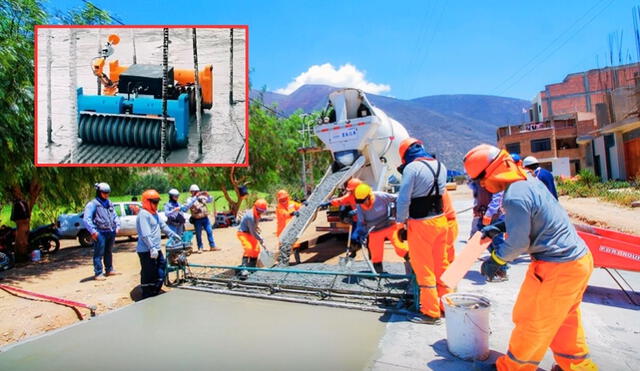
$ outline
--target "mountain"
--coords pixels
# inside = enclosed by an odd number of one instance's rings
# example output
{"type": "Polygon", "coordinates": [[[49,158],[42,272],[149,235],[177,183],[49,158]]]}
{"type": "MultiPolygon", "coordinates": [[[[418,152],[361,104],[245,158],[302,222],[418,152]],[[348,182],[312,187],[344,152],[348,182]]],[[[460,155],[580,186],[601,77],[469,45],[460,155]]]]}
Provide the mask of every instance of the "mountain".
{"type": "MultiPolygon", "coordinates": [[[[462,158],[469,149],[480,143],[496,143],[496,127],[522,121],[522,109],[529,109],[530,102],[519,99],[486,95],[435,95],[406,100],[371,94],[366,94],[371,103],[405,126],[409,134],[424,141],[426,150],[435,154],[451,169],[462,169],[462,158]]],[[[324,109],[328,94],[339,88],[322,85],[303,85],[291,94],[285,95],[271,92],[251,91],[251,98],[262,96],[263,103],[286,115],[290,115],[297,110],[311,112],[324,109]]]]}

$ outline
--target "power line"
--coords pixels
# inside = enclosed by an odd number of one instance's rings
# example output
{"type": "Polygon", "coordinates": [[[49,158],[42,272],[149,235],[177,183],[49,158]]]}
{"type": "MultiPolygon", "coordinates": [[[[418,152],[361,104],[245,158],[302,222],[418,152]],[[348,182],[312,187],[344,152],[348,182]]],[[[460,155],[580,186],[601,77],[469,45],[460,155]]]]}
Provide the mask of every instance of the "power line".
{"type": "MultiPolygon", "coordinates": [[[[492,91],[497,92],[499,88],[506,84],[512,79],[521,73],[521,72],[553,46],[556,42],[560,40],[578,24],[590,13],[597,7],[603,3],[598,2],[589,9],[580,17],[565,30],[561,33],[539,52],[526,63],[515,72],[508,77],[495,87],[492,91]]],[[[609,6],[607,5],[605,8],[609,6]]]]}
{"type": "Polygon", "coordinates": [[[543,59],[522,75],[505,89],[501,91],[498,95],[503,94],[508,91],[533,71],[564,46],[574,37],[594,20],[605,10],[612,4],[614,0],[611,0],[591,18],[579,28],[572,33],[564,42],[554,49],[548,54],[543,59]]]}

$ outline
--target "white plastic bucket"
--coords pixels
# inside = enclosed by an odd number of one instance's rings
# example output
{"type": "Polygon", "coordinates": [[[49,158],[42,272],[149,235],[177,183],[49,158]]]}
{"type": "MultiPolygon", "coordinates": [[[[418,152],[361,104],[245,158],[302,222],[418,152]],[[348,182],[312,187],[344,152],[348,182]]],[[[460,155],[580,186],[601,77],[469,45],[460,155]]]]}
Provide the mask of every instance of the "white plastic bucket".
{"type": "Polygon", "coordinates": [[[445,309],[446,328],[448,349],[452,354],[464,360],[484,360],[488,358],[489,354],[489,339],[490,329],[489,325],[490,301],[486,298],[478,295],[461,293],[451,293],[442,297],[445,309]]]}

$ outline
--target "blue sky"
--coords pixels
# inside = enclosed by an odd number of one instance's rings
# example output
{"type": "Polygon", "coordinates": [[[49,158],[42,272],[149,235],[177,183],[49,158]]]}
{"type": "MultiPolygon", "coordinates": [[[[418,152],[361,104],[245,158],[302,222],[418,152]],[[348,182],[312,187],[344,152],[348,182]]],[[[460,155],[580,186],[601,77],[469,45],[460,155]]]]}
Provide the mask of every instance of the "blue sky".
{"type": "MultiPolygon", "coordinates": [[[[319,82],[359,85],[372,92],[407,99],[428,95],[465,93],[474,94],[488,94],[530,99],[547,84],[561,81],[569,73],[608,65],[609,34],[623,32],[622,53],[627,64],[629,53],[635,63],[637,56],[633,34],[632,7],[640,3],[634,0],[492,1],[319,1],[148,1],[92,0],[94,4],[109,11],[126,24],[248,24],[250,32],[250,52],[251,82],[254,88],[266,86],[268,90],[289,92],[302,83],[319,82]]],[[[51,0],[46,6],[64,9],[83,5],[80,0],[51,0]]]]}

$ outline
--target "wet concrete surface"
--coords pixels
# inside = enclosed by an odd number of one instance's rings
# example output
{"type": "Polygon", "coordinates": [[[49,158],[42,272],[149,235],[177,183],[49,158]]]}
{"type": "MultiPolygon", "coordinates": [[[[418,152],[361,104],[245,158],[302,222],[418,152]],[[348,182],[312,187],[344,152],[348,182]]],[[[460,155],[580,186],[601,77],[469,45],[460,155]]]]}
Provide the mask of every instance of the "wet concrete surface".
{"type": "Polygon", "coordinates": [[[24,370],[220,370],[363,370],[375,355],[377,344],[385,329],[379,314],[350,310],[237,297],[185,290],[174,290],[169,293],[139,302],[89,321],[13,346],[0,354],[0,370],[24,370]]]}
{"type": "MultiPolygon", "coordinates": [[[[211,110],[205,110],[201,120],[203,140],[203,157],[198,157],[198,139],[195,114],[190,123],[188,148],[171,151],[167,159],[167,163],[188,163],[225,164],[244,163],[246,150],[244,146],[246,134],[245,89],[245,30],[234,28],[233,41],[233,85],[231,89],[230,64],[230,29],[198,29],[198,60],[200,70],[207,64],[213,64],[213,106],[211,110]],[[230,104],[230,92],[232,88],[234,104],[230,104]]],[[[70,96],[76,92],[71,87],[69,76],[69,29],[52,29],[52,105],[53,145],[47,146],[47,122],[46,37],[48,30],[41,29],[38,34],[38,84],[37,109],[38,163],[54,163],[69,162],[75,147],[77,129],[72,126],[74,113],[70,105],[70,96]]],[[[99,39],[97,29],[76,29],[77,46],[76,55],[77,87],[83,87],[85,94],[97,94],[97,82],[90,69],[91,59],[96,56],[99,42],[103,44],[110,33],[117,33],[122,40],[114,47],[115,51],[108,61],[118,59],[121,65],[130,65],[133,61],[133,47],[131,29],[101,29],[99,39]]],[[[134,29],[138,63],[162,64],[162,28],[154,29],[134,29]]],[[[191,29],[170,29],[169,65],[178,68],[193,69],[193,59],[191,29]]],[[[107,146],[88,160],[80,145],[77,154],[73,153],[73,162],[81,163],[75,157],[90,163],[109,163],[111,148],[107,146]]],[[[131,160],[122,162],[148,162],[152,156],[131,152],[131,160]]]]}

